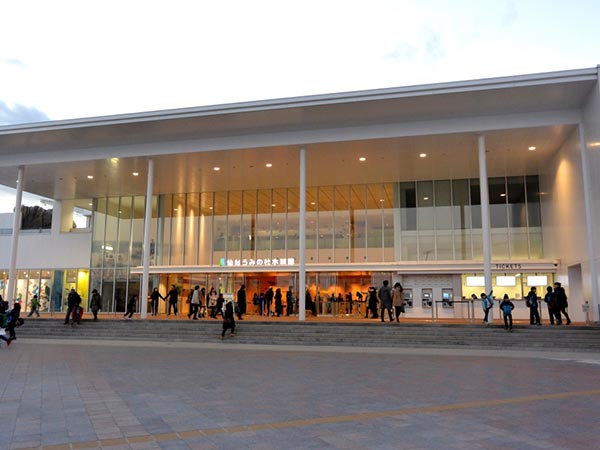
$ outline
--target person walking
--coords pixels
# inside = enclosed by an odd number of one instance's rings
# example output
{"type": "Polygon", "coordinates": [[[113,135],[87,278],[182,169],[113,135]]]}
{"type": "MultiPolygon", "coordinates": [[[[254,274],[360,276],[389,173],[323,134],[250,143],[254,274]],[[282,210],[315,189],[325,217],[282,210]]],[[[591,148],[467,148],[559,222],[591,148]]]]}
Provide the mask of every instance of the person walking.
{"type": "Polygon", "coordinates": [[[102,309],[102,299],[97,289],[93,289],[92,294],[90,301],[90,308],[92,312],[93,316],[93,321],[98,321],[97,317],[98,311],[102,309]]]}
{"type": "Polygon", "coordinates": [[[557,307],[557,318],[560,319],[559,322],[562,323],[561,314],[565,316],[566,321],[566,325],[570,325],[571,321],[567,312],[568,304],[567,296],[565,290],[562,286],[560,282],[554,282],[554,290],[556,295],[557,307]]]}
{"type": "Polygon", "coordinates": [[[168,309],[167,316],[168,316],[172,315],[171,314],[172,309],[174,314],[176,317],[178,313],[178,299],[179,293],[174,283],[172,286],[166,297],[168,305],[168,309]]]}
{"type": "Polygon", "coordinates": [[[233,302],[229,300],[229,301],[225,302],[222,309],[223,321],[223,327],[221,335],[221,339],[224,339],[225,334],[227,329],[231,329],[231,335],[234,336],[235,334],[235,323],[233,302]]]}
{"type": "Polygon", "coordinates": [[[528,294],[525,298],[526,302],[526,306],[530,309],[530,325],[536,325],[541,326],[541,322],[538,308],[539,306],[536,287],[531,287],[531,288],[528,294]]]}
{"type": "Polygon", "coordinates": [[[513,331],[512,311],[514,308],[514,304],[510,300],[507,294],[504,294],[503,300],[500,304],[500,309],[503,313],[504,325],[505,330],[513,331]]]}
{"type": "Polygon", "coordinates": [[[492,322],[489,319],[489,314],[493,307],[492,290],[489,295],[484,294],[486,293],[481,293],[481,296],[482,308],[484,312],[484,316],[483,323],[488,325],[492,322]]]}
{"type": "Polygon", "coordinates": [[[157,287],[155,287],[150,295],[151,305],[151,315],[155,317],[158,313],[158,303],[159,299],[165,300],[165,297],[162,296],[159,291],[157,287]]]}
{"type": "Polygon", "coordinates": [[[188,314],[188,318],[191,318],[193,315],[193,320],[198,320],[198,314],[200,302],[200,289],[199,285],[196,285],[192,293],[192,295],[190,301],[190,311],[188,314]]]}
{"type": "Polygon", "coordinates": [[[31,301],[30,306],[30,312],[27,316],[27,317],[31,317],[34,313],[39,317],[40,317],[39,310],[40,303],[38,297],[38,295],[34,295],[31,301]]]}
{"type": "Polygon", "coordinates": [[[385,322],[384,317],[385,311],[387,310],[389,317],[389,321],[393,322],[392,306],[391,289],[389,286],[389,280],[383,280],[383,286],[379,289],[378,293],[378,297],[381,303],[381,322],[385,322]]]}
{"type": "Polygon", "coordinates": [[[396,282],[392,291],[392,304],[394,308],[396,322],[399,322],[399,318],[401,313],[405,312],[404,301],[403,290],[402,285],[398,282],[396,282]]]}
{"type": "Polygon", "coordinates": [[[132,295],[128,301],[127,304],[127,310],[125,314],[122,316],[124,316],[123,320],[131,320],[136,308],[137,299],[137,295],[132,295]]]}
{"type": "Polygon", "coordinates": [[[16,335],[15,328],[24,322],[20,317],[21,305],[19,301],[15,299],[12,309],[9,314],[10,318],[7,328],[9,333],[9,337],[6,345],[10,345],[12,341],[17,340],[16,335]]]}
{"type": "Polygon", "coordinates": [[[237,293],[237,300],[238,310],[237,314],[239,320],[243,320],[243,315],[246,314],[247,307],[247,303],[245,286],[243,283],[237,293]]]}
{"type": "MultiPolygon", "coordinates": [[[[81,302],[81,298],[74,288],[71,288],[67,298],[67,311],[65,316],[64,325],[68,325],[70,323],[71,315],[76,313],[78,316],[78,309],[81,302]]],[[[75,322],[75,316],[73,316],[73,325],[75,322]]]]}

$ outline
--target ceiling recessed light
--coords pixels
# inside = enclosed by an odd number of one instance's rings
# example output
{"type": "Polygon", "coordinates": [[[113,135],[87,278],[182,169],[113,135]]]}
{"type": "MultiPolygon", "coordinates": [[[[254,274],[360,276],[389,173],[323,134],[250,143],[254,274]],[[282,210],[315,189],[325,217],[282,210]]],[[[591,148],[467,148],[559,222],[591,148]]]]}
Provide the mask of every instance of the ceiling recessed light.
{"type": "Polygon", "coordinates": [[[267,163],[266,166],[267,168],[271,168],[272,166],[272,164],[271,163],[267,163]]]}
{"type": "Polygon", "coordinates": [[[216,166],[212,169],[215,171],[219,171],[220,169],[220,167],[216,166]]]}
{"type": "Polygon", "coordinates": [[[429,197],[423,197],[423,200],[427,201],[428,199],[429,201],[429,197]]]}
{"type": "Polygon", "coordinates": [[[276,207],[276,204],[271,204],[271,207],[276,207]]]}
{"type": "Polygon", "coordinates": [[[93,203],[88,203],[89,206],[93,206],[93,203]]]}
{"type": "Polygon", "coordinates": [[[366,158],[365,157],[361,157],[360,156],[359,161],[362,162],[366,161],[366,158]]]}
{"type": "Polygon", "coordinates": [[[529,149],[528,150],[532,151],[537,149],[536,148],[535,146],[531,146],[527,148],[529,149]]]}
{"type": "Polygon", "coordinates": [[[87,177],[88,179],[92,179],[95,177],[92,175],[88,175],[87,177]]]}
{"type": "Polygon", "coordinates": [[[133,172],[132,174],[133,176],[137,176],[140,174],[137,172],[133,172]]]}
{"type": "Polygon", "coordinates": [[[501,193],[500,196],[502,197],[506,197],[506,193],[501,193]]]}
{"type": "Polygon", "coordinates": [[[420,153],[419,156],[420,158],[424,158],[428,155],[425,153],[420,153]]]}
{"type": "Polygon", "coordinates": [[[315,202],[311,202],[311,205],[315,205],[316,203],[315,202]]]}

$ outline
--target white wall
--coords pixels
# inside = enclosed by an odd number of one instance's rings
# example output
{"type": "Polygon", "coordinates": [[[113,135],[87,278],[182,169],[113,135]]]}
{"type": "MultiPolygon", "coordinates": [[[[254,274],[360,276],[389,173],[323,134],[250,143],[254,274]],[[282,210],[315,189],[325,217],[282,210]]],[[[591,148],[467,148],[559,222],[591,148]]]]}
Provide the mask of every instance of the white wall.
{"type": "MultiPolygon", "coordinates": [[[[42,268],[48,270],[70,268],[88,268],[90,265],[92,232],[59,233],[54,235],[48,232],[31,234],[27,232],[21,232],[19,236],[17,263],[17,269],[37,269],[42,268]]],[[[9,268],[10,261],[11,235],[2,235],[0,239],[0,268],[5,269],[9,268]]]]}
{"type": "MultiPolygon", "coordinates": [[[[592,221],[594,228],[595,251],[592,256],[596,262],[597,269],[600,268],[600,196],[598,195],[600,192],[600,84],[596,83],[583,112],[583,125],[586,137],[586,145],[588,152],[588,166],[590,173],[590,179],[591,185],[590,189],[592,208],[592,221]]],[[[591,286],[591,277],[589,260],[582,264],[584,298],[592,303],[591,286]]],[[[600,314],[596,309],[596,321],[600,314]]],[[[599,274],[593,274],[598,278],[599,274]]],[[[600,65],[598,69],[600,74],[600,65]]]]}

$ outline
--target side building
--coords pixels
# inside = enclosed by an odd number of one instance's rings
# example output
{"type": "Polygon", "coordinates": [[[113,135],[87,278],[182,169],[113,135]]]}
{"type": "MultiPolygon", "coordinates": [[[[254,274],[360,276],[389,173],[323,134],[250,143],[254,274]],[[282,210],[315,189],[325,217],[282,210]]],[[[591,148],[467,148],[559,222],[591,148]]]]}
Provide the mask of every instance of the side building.
{"type": "MultiPolygon", "coordinates": [[[[132,294],[144,299],[154,286],[164,295],[173,283],[181,290],[183,312],[187,293],[195,284],[232,294],[245,283],[249,300],[271,287],[292,291],[299,301],[295,311],[303,318],[307,290],[319,314],[358,314],[355,303],[336,306],[331,297],[353,298],[386,279],[404,285],[409,317],[466,318],[473,314],[466,299],[492,289],[498,298],[506,294],[517,302],[517,316],[527,316],[522,299],[534,285],[541,295],[557,280],[567,289],[573,319],[598,321],[597,227],[600,203],[591,193],[600,191],[600,94],[597,68],[570,71],[144,113],[0,127],[0,184],[51,199],[52,221],[46,228],[25,227],[13,214],[0,215],[0,292],[7,299],[21,298],[26,308],[33,295],[40,296],[43,312],[62,312],[69,288],[77,288],[86,303],[93,288],[102,292],[105,312],[122,312],[132,294]]],[[[147,304],[142,301],[139,308],[145,316],[147,304]]]]}

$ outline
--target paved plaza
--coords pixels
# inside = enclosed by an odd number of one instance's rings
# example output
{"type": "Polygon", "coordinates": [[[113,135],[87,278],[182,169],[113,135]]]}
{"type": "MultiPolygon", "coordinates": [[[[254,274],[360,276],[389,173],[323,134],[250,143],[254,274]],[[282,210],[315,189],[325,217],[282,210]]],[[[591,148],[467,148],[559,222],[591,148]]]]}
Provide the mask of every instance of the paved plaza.
{"type": "Polygon", "coordinates": [[[235,345],[235,337],[213,344],[118,342],[92,342],[18,340],[9,348],[0,348],[0,449],[54,450],[96,448],[117,449],[423,449],[466,450],[493,449],[600,449],[600,355],[592,354],[426,349],[357,349],[235,345]]]}

